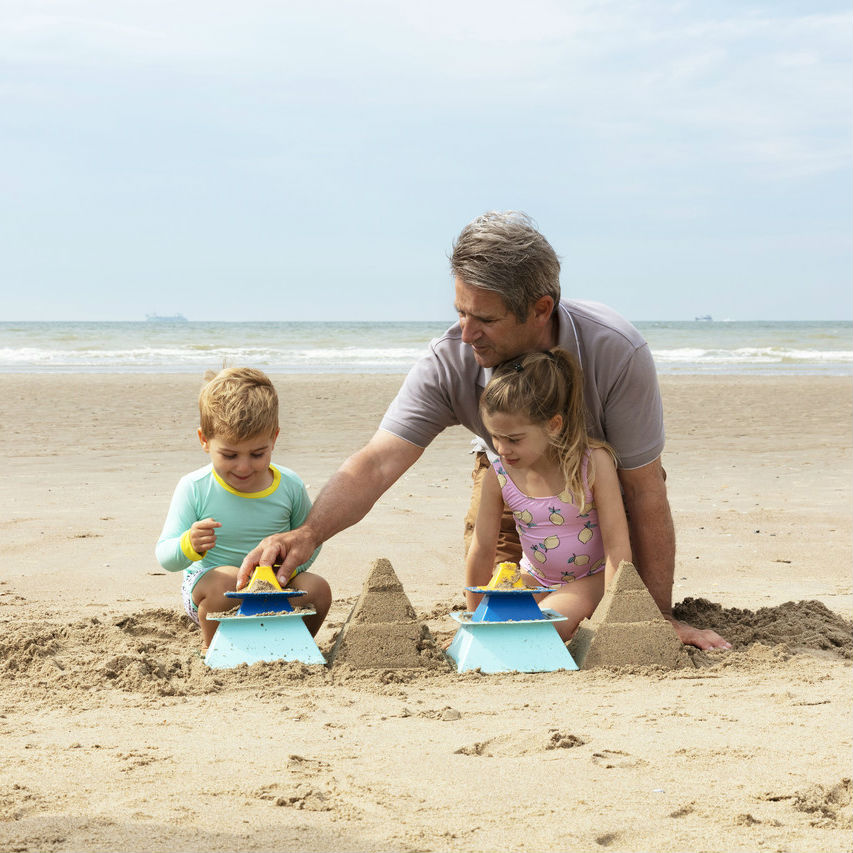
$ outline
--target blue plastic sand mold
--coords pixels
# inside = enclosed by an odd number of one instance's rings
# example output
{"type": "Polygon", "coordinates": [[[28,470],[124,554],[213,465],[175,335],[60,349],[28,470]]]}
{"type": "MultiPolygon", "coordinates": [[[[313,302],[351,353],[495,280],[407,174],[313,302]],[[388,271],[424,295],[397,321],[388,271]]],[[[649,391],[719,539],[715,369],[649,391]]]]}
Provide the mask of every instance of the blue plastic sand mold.
{"type": "MultiPolygon", "coordinates": [[[[567,619],[550,609],[541,610],[530,589],[518,588],[497,590],[480,587],[467,587],[471,591],[484,594],[475,612],[455,613],[451,614],[460,624],[447,653],[455,662],[459,672],[478,668],[485,673],[516,671],[523,672],[543,672],[561,670],[578,670],[577,665],[560,637],[553,623],[567,619]]],[[[551,589],[536,590],[547,593],[551,589]]]]}
{"type": "Polygon", "coordinates": [[[212,668],[231,668],[242,664],[279,660],[298,661],[308,664],[326,664],[325,660],[302,619],[317,612],[312,609],[294,611],[289,599],[303,595],[304,591],[288,590],[253,593],[241,591],[225,593],[227,597],[243,599],[235,615],[216,616],[219,625],[205,657],[205,663],[212,668]]]}
{"type": "MultiPolygon", "coordinates": [[[[485,593],[480,603],[471,616],[471,622],[535,621],[545,618],[533,595],[529,590],[520,588],[504,589],[493,589],[469,587],[469,591],[485,593]]],[[[549,593],[553,588],[547,588],[542,590],[549,593]]]]}

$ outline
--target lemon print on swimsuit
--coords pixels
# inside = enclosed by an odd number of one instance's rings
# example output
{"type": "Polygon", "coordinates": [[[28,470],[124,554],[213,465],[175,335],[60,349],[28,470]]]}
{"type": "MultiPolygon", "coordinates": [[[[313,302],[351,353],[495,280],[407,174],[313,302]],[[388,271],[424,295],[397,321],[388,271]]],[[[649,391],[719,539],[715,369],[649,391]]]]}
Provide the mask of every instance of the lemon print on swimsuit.
{"type": "Polygon", "coordinates": [[[563,571],[561,576],[563,583],[570,583],[575,581],[576,577],[574,573],[567,571],[563,571]]]}
{"type": "Polygon", "coordinates": [[[515,511],[513,514],[515,518],[527,525],[530,526],[533,518],[531,514],[527,509],[522,511],[515,511]]]}
{"type": "Polygon", "coordinates": [[[562,525],[565,520],[558,507],[549,507],[549,513],[550,511],[549,520],[555,525],[562,525]]]}
{"type": "Polygon", "coordinates": [[[558,536],[549,536],[540,543],[534,544],[532,547],[535,559],[540,563],[546,562],[546,552],[558,547],[560,543],[558,536]]]}
{"type": "Polygon", "coordinates": [[[568,564],[573,564],[577,566],[584,566],[588,564],[590,559],[588,555],[578,555],[574,554],[567,560],[568,564]]]}
{"type": "Polygon", "coordinates": [[[577,538],[582,544],[586,544],[593,538],[594,534],[592,528],[596,526],[591,522],[587,522],[580,531],[577,538]]]}
{"type": "Polygon", "coordinates": [[[589,517],[591,511],[597,508],[594,503],[591,503],[586,506],[586,512],[580,513],[575,517],[580,518],[585,518],[589,517]]]}
{"type": "Polygon", "coordinates": [[[603,566],[604,566],[606,562],[606,558],[601,558],[595,562],[589,569],[589,575],[595,572],[603,566]]]}

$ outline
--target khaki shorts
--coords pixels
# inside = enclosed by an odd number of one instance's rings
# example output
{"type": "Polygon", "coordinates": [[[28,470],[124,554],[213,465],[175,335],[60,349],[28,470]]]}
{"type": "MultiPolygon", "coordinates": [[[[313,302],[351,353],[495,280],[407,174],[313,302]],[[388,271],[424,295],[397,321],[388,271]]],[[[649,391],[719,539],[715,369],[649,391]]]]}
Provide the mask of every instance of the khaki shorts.
{"type": "MultiPolygon", "coordinates": [[[[484,477],[491,467],[488,457],[485,452],[477,452],[475,464],[472,474],[473,487],[469,508],[465,518],[464,531],[464,548],[466,557],[471,544],[475,524],[479,509],[482,485],[484,477]]],[[[501,526],[496,551],[495,564],[506,561],[519,563],[523,554],[516,528],[516,521],[512,513],[505,505],[501,521],[501,526]]]]}

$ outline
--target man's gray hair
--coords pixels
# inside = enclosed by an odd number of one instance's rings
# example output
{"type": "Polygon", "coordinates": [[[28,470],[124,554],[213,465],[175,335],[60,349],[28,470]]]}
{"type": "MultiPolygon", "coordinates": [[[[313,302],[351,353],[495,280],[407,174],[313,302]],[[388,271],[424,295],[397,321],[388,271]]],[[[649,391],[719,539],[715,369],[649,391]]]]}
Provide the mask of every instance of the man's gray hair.
{"type": "Polygon", "coordinates": [[[560,262],[553,248],[539,231],[530,217],[519,211],[492,211],[479,216],[464,228],[454,244],[450,262],[452,273],[466,284],[495,292],[501,295],[508,310],[522,323],[527,319],[533,304],[543,296],[552,296],[556,308],[560,298],[560,262]]]}

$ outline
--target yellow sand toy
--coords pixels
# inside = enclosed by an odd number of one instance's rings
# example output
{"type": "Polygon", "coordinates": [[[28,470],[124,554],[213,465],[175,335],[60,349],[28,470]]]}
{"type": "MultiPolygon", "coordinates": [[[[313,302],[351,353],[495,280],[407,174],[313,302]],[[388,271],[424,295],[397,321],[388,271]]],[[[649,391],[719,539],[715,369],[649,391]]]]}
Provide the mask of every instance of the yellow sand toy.
{"type": "Polygon", "coordinates": [[[501,562],[497,566],[490,581],[485,588],[490,590],[495,589],[509,589],[522,588],[525,586],[521,578],[521,573],[518,564],[511,562],[501,562]]]}
{"type": "Polygon", "coordinates": [[[262,586],[264,582],[268,584],[276,591],[282,591],[282,588],[275,574],[272,566],[257,566],[254,571],[250,580],[244,591],[247,592],[258,592],[262,590],[252,588],[258,585],[262,586]]]}

